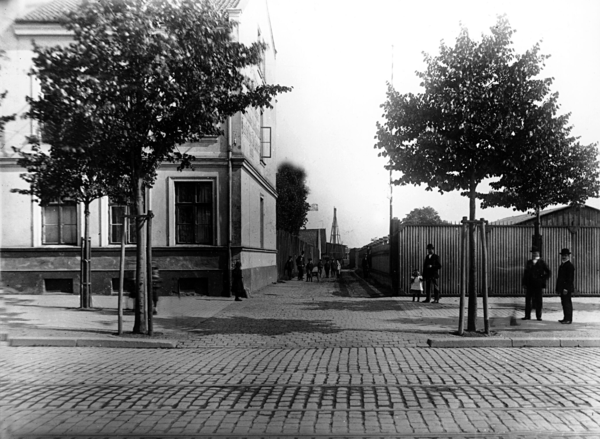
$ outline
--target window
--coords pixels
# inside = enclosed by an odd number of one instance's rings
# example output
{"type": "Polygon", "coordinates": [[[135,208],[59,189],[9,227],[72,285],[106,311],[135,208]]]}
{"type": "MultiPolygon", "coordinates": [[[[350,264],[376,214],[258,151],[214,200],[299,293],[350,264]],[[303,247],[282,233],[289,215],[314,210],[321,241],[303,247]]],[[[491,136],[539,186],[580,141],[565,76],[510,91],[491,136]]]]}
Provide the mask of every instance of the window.
{"type": "MultiPolygon", "coordinates": [[[[109,228],[109,242],[112,244],[120,244],[123,228],[125,221],[124,215],[131,215],[133,210],[130,205],[119,204],[109,199],[109,219],[110,223],[109,228]]],[[[136,233],[135,218],[128,218],[129,227],[127,239],[127,244],[132,244],[136,243],[136,233]]]]}
{"type": "Polygon", "coordinates": [[[45,292],[50,293],[64,293],[73,294],[73,279],[63,279],[57,278],[59,279],[44,279],[45,292]]]}
{"type": "Polygon", "coordinates": [[[77,207],[75,201],[57,201],[49,204],[43,207],[43,244],[51,245],[56,244],[73,245],[77,244],[77,207]]]}
{"type": "Polygon", "coordinates": [[[213,244],[213,191],[211,182],[181,182],[175,184],[175,228],[176,244],[213,244]]]}

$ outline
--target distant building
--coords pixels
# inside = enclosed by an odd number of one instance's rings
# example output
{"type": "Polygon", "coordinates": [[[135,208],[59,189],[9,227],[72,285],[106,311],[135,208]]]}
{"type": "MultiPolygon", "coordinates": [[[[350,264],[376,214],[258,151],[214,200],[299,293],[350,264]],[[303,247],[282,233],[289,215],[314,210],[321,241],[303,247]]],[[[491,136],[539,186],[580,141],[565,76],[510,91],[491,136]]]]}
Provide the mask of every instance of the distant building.
{"type": "Polygon", "coordinates": [[[299,231],[298,235],[300,239],[317,249],[319,258],[321,258],[327,253],[326,246],[326,229],[305,229],[299,231]]]}
{"type": "MultiPolygon", "coordinates": [[[[276,251],[276,220],[275,145],[270,143],[276,136],[275,110],[250,108],[231,117],[225,126],[225,136],[206,138],[198,143],[182,145],[181,150],[196,157],[193,170],[177,171],[177,164],[165,163],[160,167],[155,185],[149,192],[147,203],[155,215],[152,228],[153,262],[159,267],[163,284],[161,294],[182,293],[215,295],[228,294],[224,280],[229,265],[237,260],[242,262],[245,286],[253,291],[277,280],[276,251]],[[228,145],[234,145],[232,160],[228,158],[228,145]],[[231,239],[231,260],[227,249],[231,239]]],[[[20,117],[27,109],[26,96],[40,92],[35,79],[27,74],[32,66],[32,40],[41,45],[68,44],[72,37],[57,21],[61,14],[76,7],[81,0],[3,0],[0,18],[0,40],[5,53],[0,60],[1,85],[10,91],[2,106],[2,114],[17,113],[17,119],[7,124],[0,146],[0,166],[2,210],[0,242],[2,281],[3,287],[26,293],[62,292],[78,294],[80,257],[83,217],[82,206],[66,203],[41,206],[28,197],[10,192],[11,188],[26,188],[28,184],[18,176],[26,170],[19,167],[11,148],[26,146],[25,137],[39,131],[34,122],[20,117]]],[[[91,203],[92,293],[111,294],[116,290],[123,213],[129,209],[104,198],[91,203]]],[[[239,23],[233,38],[247,45],[262,39],[268,46],[262,65],[246,72],[253,81],[275,83],[275,49],[266,0],[215,0],[214,4],[239,23]]],[[[127,277],[133,278],[134,256],[133,243],[129,241],[127,255],[127,277]]]]}
{"type": "MultiPolygon", "coordinates": [[[[567,206],[549,209],[544,210],[540,212],[540,227],[549,226],[600,226],[600,210],[586,205],[580,206],[567,206]]],[[[523,214],[505,218],[492,222],[492,224],[501,225],[533,225],[537,216],[533,214],[523,214]]]]}

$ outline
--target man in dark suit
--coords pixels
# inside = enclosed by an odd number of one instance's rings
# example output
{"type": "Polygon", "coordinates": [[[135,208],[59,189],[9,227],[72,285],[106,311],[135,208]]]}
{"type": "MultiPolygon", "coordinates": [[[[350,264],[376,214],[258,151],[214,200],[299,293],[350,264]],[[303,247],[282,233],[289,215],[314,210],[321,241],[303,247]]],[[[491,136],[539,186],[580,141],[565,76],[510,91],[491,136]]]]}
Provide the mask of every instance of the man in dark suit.
{"type": "Polygon", "coordinates": [[[556,286],[556,293],[561,295],[561,302],[563,309],[563,319],[558,321],[563,324],[571,324],[573,311],[572,302],[572,295],[574,292],[574,283],[575,269],[573,265],[570,260],[571,251],[567,248],[563,248],[560,253],[562,261],[558,271],[556,286]]]}
{"type": "Polygon", "coordinates": [[[522,281],[522,285],[525,290],[526,299],[525,308],[525,317],[521,320],[530,320],[532,308],[535,308],[537,321],[541,321],[542,317],[543,295],[546,288],[546,282],[550,276],[551,272],[544,260],[540,258],[540,253],[537,247],[531,247],[532,259],[527,261],[522,281]]]}
{"type": "Polygon", "coordinates": [[[425,303],[431,302],[431,290],[433,289],[433,303],[439,303],[440,296],[440,292],[438,284],[439,270],[441,267],[440,259],[438,255],[434,253],[434,248],[433,244],[428,244],[426,248],[427,250],[427,254],[424,261],[424,266],[422,274],[425,281],[426,295],[425,303]]]}

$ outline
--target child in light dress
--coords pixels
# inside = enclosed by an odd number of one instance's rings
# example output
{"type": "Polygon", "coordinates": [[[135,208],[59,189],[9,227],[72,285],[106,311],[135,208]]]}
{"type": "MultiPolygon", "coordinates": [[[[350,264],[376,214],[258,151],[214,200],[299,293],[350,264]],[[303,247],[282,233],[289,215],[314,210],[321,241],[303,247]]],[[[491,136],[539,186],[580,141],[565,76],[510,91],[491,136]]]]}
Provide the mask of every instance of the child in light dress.
{"type": "Polygon", "coordinates": [[[423,290],[422,281],[423,283],[423,278],[418,270],[419,269],[414,269],[411,278],[411,282],[410,289],[412,296],[412,301],[414,302],[416,297],[418,303],[420,300],[421,294],[423,290]]]}

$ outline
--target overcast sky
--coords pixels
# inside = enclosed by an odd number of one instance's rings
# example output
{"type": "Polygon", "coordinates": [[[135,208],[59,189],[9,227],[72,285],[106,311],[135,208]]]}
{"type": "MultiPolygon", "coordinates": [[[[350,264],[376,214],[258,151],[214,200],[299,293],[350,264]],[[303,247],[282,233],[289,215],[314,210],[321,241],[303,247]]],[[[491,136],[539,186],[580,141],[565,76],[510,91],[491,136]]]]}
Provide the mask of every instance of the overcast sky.
{"type": "MultiPolygon", "coordinates": [[[[303,167],[308,174],[309,202],[318,204],[320,210],[308,213],[308,228],[326,228],[329,241],[335,205],[342,242],[351,247],[362,247],[375,238],[387,235],[389,226],[389,173],[384,169],[385,159],[377,157],[378,150],[374,149],[376,125],[382,114],[380,106],[385,100],[386,82],[391,80],[393,63],[393,85],[401,93],[421,91],[415,72],[424,70],[422,51],[437,56],[441,39],[453,47],[462,22],[474,39],[488,32],[499,14],[506,14],[516,32],[513,39],[517,52],[522,53],[541,40],[541,53],[551,55],[542,76],[554,78],[553,91],[558,91],[562,112],[570,112],[573,131],[585,145],[600,141],[600,0],[540,1],[483,1],[303,0],[268,0],[277,53],[277,83],[295,87],[292,92],[278,98],[278,162],[289,161],[303,167]]],[[[393,190],[393,215],[401,219],[414,208],[432,206],[444,220],[457,221],[468,214],[468,199],[455,193],[440,194],[411,186],[395,186],[393,190]]],[[[478,209],[477,217],[495,220],[520,213],[505,209],[478,209]]],[[[588,200],[589,205],[600,208],[600,199],[588,200]]]]}

